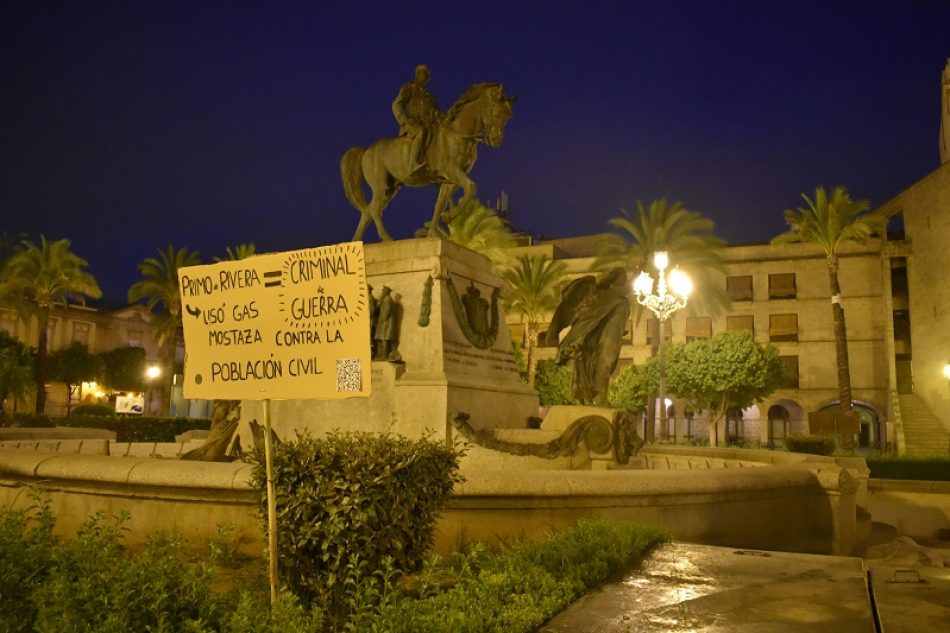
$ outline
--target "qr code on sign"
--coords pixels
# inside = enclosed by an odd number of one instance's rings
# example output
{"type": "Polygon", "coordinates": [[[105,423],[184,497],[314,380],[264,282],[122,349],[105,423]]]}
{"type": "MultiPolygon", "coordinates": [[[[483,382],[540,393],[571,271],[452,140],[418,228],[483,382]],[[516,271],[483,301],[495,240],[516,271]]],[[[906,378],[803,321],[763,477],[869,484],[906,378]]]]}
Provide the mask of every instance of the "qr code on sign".
{"type": "Polygon", "coordinates": [[[337,374],[336,376],[338,392],[357,392],[361,391],[361,361],[357,358],[352,358],[348,359],[337,359],[337,374]]]}

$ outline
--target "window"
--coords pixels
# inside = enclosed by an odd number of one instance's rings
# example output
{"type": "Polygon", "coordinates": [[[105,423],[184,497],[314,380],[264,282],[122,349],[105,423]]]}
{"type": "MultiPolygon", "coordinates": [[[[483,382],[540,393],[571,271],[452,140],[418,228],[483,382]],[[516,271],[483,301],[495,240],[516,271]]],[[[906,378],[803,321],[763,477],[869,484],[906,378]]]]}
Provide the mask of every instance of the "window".
{"type": "MultiPolygon", "coordinates": [[[[656,320],[653,316],[646,319],[646,345],[653,345],[652,339],[656,320]]],[[[666,341],[672,340],[672,324],[670,320],[663,321],[663,335],[666,341]]]]}
{"type": "Polygon", "coordinates": [[[780,356],[779,359],[785,364],[786,370],[786,379],[782,386],[785,388],[795,389],[799,388],[799,360],[798,356],[780,356]]]}
{"type": "Polygon", "coordinates": [[[697,340],[708,339],[712,337],[712,325],[710,317],[687,317],[686,322],[686,342],[697,340]]]}
{"type": "Polygon", "coordinates": [[[55,339],[58,319],[56,318],[50,318],[48,322],[47,329],[47,351],[52,351],[55,347],[54,343],[55,339]]]}
{"type": "Polygon", "coordinates": [[[796,280],[795,273],[781,273],[777,274],[769,274],[769,299],[787,299],[796,297],[796,280]]]}
{"type": "Polygon", "coordinates": [[[625,324],[622,341],[622,344],[627,345],[633,345],[633,340],[634,324],[632,319],[628,319],[625,324]]]}
{"type": "Polygon", "coordinates": [[[726,417],[726,426],[725,433],[727,445],[736,445],[744,438],[744,430],[743,413],[741,409],[734,409],[728,411],[726,417]]]}
{"type": "Polygon", "coordinates": [[[778,314],[769,316],[769,340],[772,342],[791,342],[798,341],[798,329],[797,314],[778,314]]]}
{"type": "Polygon", "coordinates": [[[523,346],[525,342],[526,325],[522,323],[508,325],[509,332],[512,343],[523,346]]]}
{"type": "Polygon", "coordinates": [[[726,279],[726,287],[729,298],[734,301],[750,301],[753,299],[752,278],[751,274],[746,276],[728,276],[726,279]]]}
{"type": "Polygon", "coordinates": [[[732,332],[740,332],[745,331],[754,332],[754,319],[752,315],[742,315],[738,316],[727,316],[727,331],[732,332]]]}
{"type": "Polygon", "coordinates": [[[91,328],[91,324],[87,323],[73,323],[73,330],[72,341],[75,342],[81,343],[88,346],[89,342],[89,336],[91,328]]]}

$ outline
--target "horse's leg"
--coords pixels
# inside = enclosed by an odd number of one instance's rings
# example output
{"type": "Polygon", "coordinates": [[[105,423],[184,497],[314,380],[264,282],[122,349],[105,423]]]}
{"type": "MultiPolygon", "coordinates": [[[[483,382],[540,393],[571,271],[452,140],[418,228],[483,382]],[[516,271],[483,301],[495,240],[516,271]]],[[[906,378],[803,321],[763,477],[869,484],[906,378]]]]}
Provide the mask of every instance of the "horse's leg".
{"type": "Polygon", "coordinates": [[[427,233],[427,237],[433,237],[437,236],[437,231],[438,223],[443,212],[457,187],[454,183],[449,182],[440,185],[432,219],[427,233]]]}
{"type": "Polygon", "coordinates": [[[392,177],[387,175],[385,179],[386,182],[384,190],[380,192],[374,191],[373,205],[371,205],[372,217],[379,235],[382,240],[387,241],[392,241],[392,237],[386,230],[382,222],[382,213],[392,199],[399,190],[400,186],[392,177]]]}
{"type": "Polygon", "coordinates": [[[398,188],[394,186],[394,182],[384,166],[379,150],[374,146],[373,151],[366,154],[363,163],[364,177],[371,190],[371,200],[366,206],[365,212],[359,223],[364,229],[371,219],[376,227],[380,239],[384,241],[391,241],[392,237],[386,230],[381,220],[382,212],[391,200],[398,188]]]}
{"type": "MultiPolygon", "coordinates": [[[[463,189],[463,194],[456,208],[461,208],[468,202],[474,198],[476,193],[476,185],[474,181],[470,179],[462,168],[454,165],[442,171],[444,175],[452,184],[452,191],[459,186],[463,189]]],[[[445,223],[453,219],[448,214],[444,214],[442,219],[445,223]]]]}
{"type": "Polygon", "coordinates": [[[370,220],[370,216],[365,209],[361,211],[359,223],[355,233],[351,241],[358,241],[362,240],[366,228],[370,220]]]}

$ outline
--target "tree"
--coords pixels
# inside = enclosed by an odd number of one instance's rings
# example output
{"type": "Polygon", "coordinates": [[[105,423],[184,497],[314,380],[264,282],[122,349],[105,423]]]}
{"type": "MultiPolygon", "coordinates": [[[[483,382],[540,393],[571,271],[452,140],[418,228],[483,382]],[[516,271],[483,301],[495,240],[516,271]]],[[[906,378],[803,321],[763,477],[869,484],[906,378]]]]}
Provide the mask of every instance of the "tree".
{"type": "Polygon", "coordinates": [[[667,361],[667,377],[671,392],[688,401],[694,410],[705,409],[709,425],[710,443],[715,446],[718,442],[718,424],[730,409],[744,409],[756,402],[760,402],[783,384],[786,368],[775,345],[758,345],[749,331],[738,332],[721,332],[710,339],[670,345],[667,361]]]}
{"type": "Polygon", "coordinates": [[[102,383],[114,391],[132,391],[139,392],[145,390],[146,353],[144,349],[139,347],[119,347],[99,355],[103,365],[102,374],[102,383]]]}
{"type": "Polygon", "coordinates": [[[256,254],[256,247],[254,243],[244,243],[236,246],[232,249],[230,246],[226,247],[226,254],[224,258],[214,257],[214,262],[230,261],[234,261],[246,259],[256,254]]]}
{"type": "Polygon", "coordinates": [[[41,414],[45,411],[48,345],[48,324],[53,307],[66,305],[71,301],[82,303],[86,297],[101,298],[101,291],[94,277],[85,270],[89,263],[71,251],[71,243],[67,238],[50,242],[42,235],[40,246],[25,240],[19,249],[7,259],[0,274],[0,296],[11,302],[25,319],[35,315],[38,325],[38,341],[34,366],[34,376],[36,384],[36,412],[41,414]]]}
{"type": "Polygon", "coordinates": [[[86,344],[78,342],[73,342],[68,345],[52,353],[50,357],[50,376],[54,379],[64,383],[66,388],[67,416],[71,410],[72,398],[73,391],[82,383],[95,381],[100,378],[103,367],[102,359],[90,353],[86,344]]]}
{"type": "Polygon", "coordinates": [[[147,258],[137,266],[143,278],[130,287],[128,293],[128,301],[133,302],[145,300],[147,308],[153,312],[158,311],[151,323],[151,327],[161,351],[163,361],[162,382],[162,416],[168,416],[170,409],[171,393],[174,376],[175,350],[182,322],[178,272],[181,268],[200,264],[199,254],[184,247],[177,249],[170,244],[165,251],[158,250],[159,258],[147,258]]]}
{"type": "Polygon", "coordinates": [[[773,244],[804,242],[819,246],[824,252],[830,287],[835,342],[839,399],[839,407],[848,412],[852,407],[849,360],[845,319],[838,276],[839,266],[838,251],[847,240],[863,244],[875,233],[881,233],[886,225],[885,219],[866,212],[870,206],[867,200],[853,201],[845,188],[840,186],[833,189],[830,196],[823,186],[816,188],[814,201],[801,194],[808,207],[785,211],[785,218],[790,230],[772,240],[773,244]]]}
{"type": "Polygon", "coordinates": [[[629,364],[623,367],[609,385],[608,400],[611,407],[624,409],[633,413],[639,413],[645,410],[651,394],[656,393],[658,380],[657,359],[652,358],[642,365],[629,364]]]}
{"type": "MultiPolygon", "coordinates": [[[[622,233],[607,235],[597,246],[598,253],[591,268],[604,270],[619,266],[625,267],[630,278],[652,266],[652,254],[658,251],[666,251],[672,264],[690,276],[695,290],[686,309],[693,313],[714,316],[729,306],[729,300],[723,284],[715,275],[725,270],[720,250],[726,243],[713,234],[714,223],[700,214],[684,208],[679,201],[669,205],[665,197],[654,201],[647,207],[638,201],[636,215],[622,209],[621,215],[608,221],[610,225],[622,233]]],[[[654,319],[651,337],[652,343],[651,355],[663,357],[661,346],[665,345],[659,321],[654,319]]],[[[655,407],[647,407],[648,418],[646,442],[653,442],[655,407]]],[[[665,386],[665,362],[659,365],[659,387],[665,386]]],[[[643,309],[636,303],[634,313],[637,322],[642,317],[643,309]]],[[[661,420],[665,429],[666,407],[661,405],[661,420]]]]}
{"type": "Polygon", "coordinates": [[[0,416],[5,409],[7,400],[11,399],[14,411],[17,401],[26,399],[35,387],[33,367],[33,357],[28,347],[4,330],[0,330],[0,416]]]}
{"type": "Polygon", "coordinates": [[[532,256],[522,255],[514,267],[503,269],[501,276],[508,285],[508,290],[503,302],[507,313],[520,316],[522,321],[526,324],[526,340],[525,349],[528,385],[534,386],[536,370],[534,359],[534,355],[538,342],[538,325],[551,313],[556,309],[560,299],[560,290],[568,267],[565,263],[549,259],[546,255],[532,256]]]}

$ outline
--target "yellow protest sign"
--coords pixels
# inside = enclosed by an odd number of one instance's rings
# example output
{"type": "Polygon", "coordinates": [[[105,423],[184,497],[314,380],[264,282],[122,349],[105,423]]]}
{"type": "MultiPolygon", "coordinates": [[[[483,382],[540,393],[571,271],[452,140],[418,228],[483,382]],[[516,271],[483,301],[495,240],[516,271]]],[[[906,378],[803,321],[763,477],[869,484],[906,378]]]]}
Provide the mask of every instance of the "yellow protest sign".
{"type": "Polygon", "coordinates": [[[261,255],[242,260],[182,268],[179,273],[185,348],[184,397],[199,399],[330,399],[369,395],[371,374],[369,303],[362,241],[281,253],[261,255]]]}

